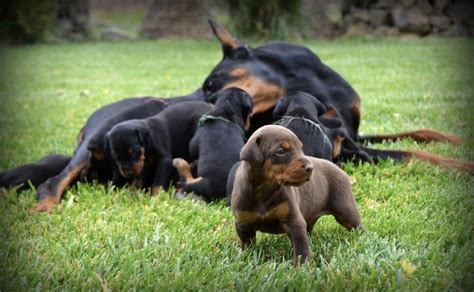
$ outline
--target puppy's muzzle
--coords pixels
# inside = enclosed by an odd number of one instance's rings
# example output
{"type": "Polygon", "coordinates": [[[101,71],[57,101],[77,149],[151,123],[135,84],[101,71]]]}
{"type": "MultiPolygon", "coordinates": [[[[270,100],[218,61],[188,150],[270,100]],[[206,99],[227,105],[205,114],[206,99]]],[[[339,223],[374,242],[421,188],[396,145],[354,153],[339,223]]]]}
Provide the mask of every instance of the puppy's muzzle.
{"type": "Polygon", "coordinates": [[[132,166],[128,166],[120,165],[118,167],[121,175],[125,178],[132,178],[139,175],[140,173],[139,171],[138,173],[136,167],[132,166]]]}
{"type": "Polygon", "coordinates": [[[285,180],[288,185],[298,186],[310,180],[314,167],[312,163],[306,156],[301,156],[303,157],[296,158],[292,161],[288,167],[285,172],[285,180]]]}

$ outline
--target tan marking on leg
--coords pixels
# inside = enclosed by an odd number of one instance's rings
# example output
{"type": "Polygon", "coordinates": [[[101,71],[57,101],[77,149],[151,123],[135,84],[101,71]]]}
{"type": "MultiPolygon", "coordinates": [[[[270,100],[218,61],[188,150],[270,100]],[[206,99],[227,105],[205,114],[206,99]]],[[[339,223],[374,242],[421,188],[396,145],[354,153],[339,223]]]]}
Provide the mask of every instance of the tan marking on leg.
{"type": "Polygon", "coordinates": [[[424,151],[417,150],[413,151],[408,151],[413,157],[421,161],[427,162],[431,164],[440,166],[449,169],[461,170],[471,172],[469,173],[474,173],[474,162],[446,158],[426,152],[424,151]]]}
{"type": "Polygon", "coordinates": [[[369,139],[376,142],[380,142],[384,140],[398,140],[406,138],[411,138],[418,142],[448,142],[454,144],[460,144],[464,142],[464,139],[460,136],[452,134],[444,134],[434,130],[430,129],[420,129],[412,131],[407,131],[399,133],[383,135],[377,135],[369,136],[369,139]]]}
{"type": "Polygon", "coordinates": [[[342,143],[345,138],[345,137],[340,136],[336,136],[334,139],[333,146],[333,159],[338,157],[341,153],[342,145],[342,143]]]}
{"type": "Polygon", "coordinates": [[[79,146],[82,142],[84,139],[84,128],[81,128],[81,129],[76,138],[76,147],[80,147],[79,146]]]}
{"type": "Polygon", "coordinates": [[[56,205],[58,205],[60,200],[56,197],[50,196],[45,198],[36,204],[36,206],[31,210],[34,212],[43,212],[50,213],[56,205]]]}
{"type": "Polygon", "coordinates": [[[69,172],[65,179],[64,179],[59,183],[56,194],[55,195],[59,201],[66,187],[68,187],[72,182],[72,181],[78,177],[82,170],[88,166],[88,163],[82,163],[69,172]]]}
{"type": "Polygon", "coordinates": [[[78,177],[83,169],[87,167],[88,163],[83,163],[78,166],[69,172],[67,176],[58,184],[56,190],[56,194],[48,196],[40,201],[33,209],[33,211],[40,212],[51,212],[54,207],[59,204],[64,191],[72,182],[74,180],[78,177]]]}
{"type": "Polygon", "coordinates": [[[176,158],[174,159],[173,160],[173,165],[177,170],[180,176],[185,179],[185,181],[187,184],[192,182],[196,180],[192,175],[190,166],[189,166],[188,162],[181,158],[176,158]]]}
{"type": "Polygon", "coordinates": [[[199,182],[204,178],[200,177],[199,177],[186,181],[186,184],[194,184],[199,182]]]}

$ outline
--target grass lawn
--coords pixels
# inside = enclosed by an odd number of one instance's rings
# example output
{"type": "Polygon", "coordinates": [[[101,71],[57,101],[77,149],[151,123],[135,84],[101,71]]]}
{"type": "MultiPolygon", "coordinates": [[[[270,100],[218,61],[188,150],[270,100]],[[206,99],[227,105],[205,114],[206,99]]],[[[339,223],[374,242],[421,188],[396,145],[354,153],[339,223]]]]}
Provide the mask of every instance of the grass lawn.
{"type": "MultiPolygon", "coordinates": [[[[256,246],[240,252],[231,214],[223,202],[208,205],[190,200],[175,201],[168,192],[152,198],[144,193],[108,186],[80,184],[68,190],[61,205],[50,215],[30,213],[30,209],[35,203],[35,191],[27,191],[17,195],[10,191],[0,191],[0,290],[150,289],[163,290],[199,289],[210,290],[343,290],[387,289],[392,290],[472,290],[474,286],[473,178],[467,174],[447,171],[420,163],[396,165],[387,162],[376,166],[347,164],[344,169],[355,181],[353,189],[367,232],[348,233],[330,217],[325,217],[316,225],[310,242],[313,255],[309,263],[299,268],[291,267],[291,245],[286,236],[258,234],[256,246]]],[[[142,41],[118,44],[101,43],[28,46],[1,48],[0,109],[0,170],[35,160],[49,153],[73,153],[76,135],[88,116],[98,107],[125,97],[150,95],[171,96],[189,93],[198,87],[222,55],[217,42],[165,41],[142,41]]],[[[458,147],[444,143],[423,145],[410,141],[383,144],[377,147],[426,150],[444,156],[474,160],[474,114],[474,84],[472,74],[474,41],[458,39],[427,39],[423,40],[361,40],[317,41],[304,43],[353,85],[362,98],[362,133],[385,133],[427,127],[464,136],[468,142],[458,147]]]]}

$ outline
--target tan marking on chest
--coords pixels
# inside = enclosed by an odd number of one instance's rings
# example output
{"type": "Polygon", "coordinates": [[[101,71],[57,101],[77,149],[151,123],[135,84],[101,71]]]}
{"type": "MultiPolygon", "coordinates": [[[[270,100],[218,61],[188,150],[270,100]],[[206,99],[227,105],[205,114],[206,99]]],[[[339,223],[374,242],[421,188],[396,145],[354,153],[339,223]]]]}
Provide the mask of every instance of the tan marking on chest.
{"type": "Polygon", "coordinates": [[[258,211],[247,211],[235,210],[234,215],[239,223],[244,224],[249,224],[253,223],[257,221],[263,221],[284,220],[288,216],[289,212],[289,205],[287,202],[283,202],[271,209],[262,212],[258,211]]]}

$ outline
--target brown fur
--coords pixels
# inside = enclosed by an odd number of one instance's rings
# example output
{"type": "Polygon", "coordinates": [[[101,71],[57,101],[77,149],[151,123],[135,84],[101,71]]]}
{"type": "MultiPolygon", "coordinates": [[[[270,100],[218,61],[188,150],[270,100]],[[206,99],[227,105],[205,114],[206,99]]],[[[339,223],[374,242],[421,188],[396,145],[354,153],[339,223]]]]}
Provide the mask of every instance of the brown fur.
{"type": "Polygon", "coordinates": [[[236,230],[243,249],[255,241],[256,231],[272,233],[285,233],[290,237],[294,250],[292,263],[297,264],[299,256],[301,263],[305,262],[310,255],[308,234],[312,229],[319,217],[328,214],[333,215],[339,223],[348,229],[363,228],[352,192],[348,176],[336,166],[329,161],[305,156],[302,151],[302,144],[292,132],[280,126],[270,125],[261,128],[254,133],[241,151],[241,163],[236,172],[231,201],[231,208],[235,218],[236,230]]]}
{"type": "Polygon", "coordinates": [[[54,207],[60,203],[61,195],[64,191],[66,187],[72,183],[79,175],[82,170],[86,168],[88,164],[86,163],[78,166],[69,172],[67,176],[59,183],[56,194],[49,196],[42,200],[38,202],[36,206],[33,209],[33,211],[40,212],[51,212],[54,207]]]}
{"type": "Polygon", "coordinates": [[[281,96],[284,95],[284,90],[279,86],[264,80],[258,78],[252,75],[244,68],[239,67],[233,70],[230,74],[235,80],[226,85],[224,88],[229,88],[234,87],[239,88],[245,91],[252,96],[253,105],[253,109],[252,114],[262,113],[270,109],[275,106],[281,96]]]}
{"type": "Polygon", "coordinates": [[[341,153],[342,143],[345,138],[346,137],[339,136],[335,136],[333,143],[333,159],[335,159],[340,156],[341,153]]]}
{"type": "Polygon", "coordinates": [[[407,151],[408,154],[413,158],[413,157],[421,161],[426,162],[432,164],[441,166],[447,169],[454,169],[458,170],[467,171],[474,175],[474,162],[446,158],[436,155],[424,151],[416,150],[411,151],[407,151]]]}
{"type": "Polygon", "coordinates": [[[454,144],[461,144],[465,141],[463,138],[457,135],[451,134],[444,134],[434,130],[423,128],[425,129],[420,129],[412,131],[401,132],[401,133],[383,135],[369,136],[368,135],[366,139],[372,142],[381,142],[385,140],[398,140],[407,138],[411,138],[418,142],[448,142],[454,144]]]}
{"type": "Polygon", "coordinates": [[[84,128],[82,128],[78,134],[76,138],[76,147],[77,147],[81,144],[84,139],[84,128]]]}

